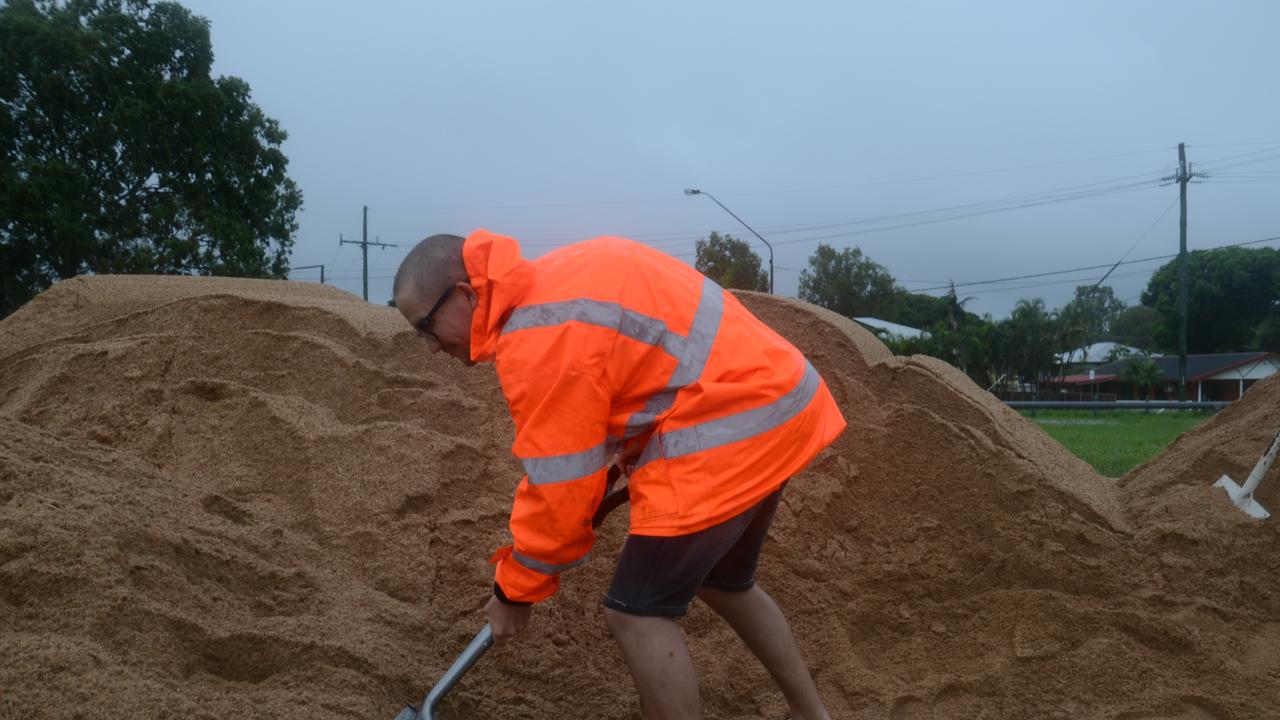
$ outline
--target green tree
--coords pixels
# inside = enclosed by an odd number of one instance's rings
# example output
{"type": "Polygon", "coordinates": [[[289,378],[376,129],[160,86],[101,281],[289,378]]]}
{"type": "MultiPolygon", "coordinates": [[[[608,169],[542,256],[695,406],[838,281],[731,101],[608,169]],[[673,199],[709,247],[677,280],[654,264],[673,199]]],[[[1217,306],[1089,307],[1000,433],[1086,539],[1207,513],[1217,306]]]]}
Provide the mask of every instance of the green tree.
{"type": "Polygon", "coordinates": [[[1256,331],[1252,345],[1253,349],[1260,351],[1267,351],[1280,353],[1280,307],[1276,307],[1269,316],[1260,323],[1256,331]]]}
{"type": "Polygon", "coordinates": [[[847,317],[871,316],[882,317],[893,309],[899,292],[893,278],[885,268],[864,255],[858,247],[848,248],[838,251],[821,243],[809,260],[809,267],[801,272],[799,283],[799,298],[831,310],[847,317]]]}
{"type": "Polygon", "coordinates": [[[898,296],[893,306],[892,311],[882,318],[905,326],[923,329],[931,326],[947,317],[948,309],[946,301],[942,298],[916,293],[902,291],[898,296]]]}
{"type": "Polygon", "coordinates": [[[1113,322],[1125,309],[1124,303],[1116,298],[1112,287],[1087,285],[1076,287],[1074,298],[1064,305],[1058,313],[1059,322],[1063,333],[1062,343],[1065,348],[1072,350],[1081,350],[1106,338],[1113,322]]]}
{"type": "Polygon", "coordinates": [[[213,55],[208,22],[175,3],[138,0],[10,0],[0,8],[0,317],[10,312],[55,281],[86,272],[187,273],[269,277],[285,277],[302,194],[285,172],[287,160],[280,148],[287,134],[251,100],[249,85],[236,77],[210,77],[213,55]]]}
{"type": "Polygon", "coordinates": [[[1165,376],[1155,361],[1146,358],[1137,358],[1129,361],[1119,374],[1119,379],[1123,382],[1135,385],[1135,391],[1146,390],[1145,399],[1150,399],[1151,391],[1163,384],[1165,376]]]}
{"type": "Polygon", "coordinates": [[[695,246],[696,253],[695,268],[724,288],[733,288],[760,291],[769,291],[768,273],[762,269],[762,260],[751,248],[748,242],[733,237],[727,233],[722,236],[713,230],[707,239],[697,239],[695,246]]]}
{"type": "Polygon", "coordinates": [[[1038,382],[1054,375],[1055,356],[1059,349],[1059,324],[1054,313],[1047,310],[1043,301],[1038,298],[1031,300],[1019,300],[1009,318],[1002,323],[1004,335],[1005,359],[1006,368],[1024,381],[1038,382]]]}
{"type": "Polygon", "coordinates": [[[981,317],[964,309],[969,299],[960,300],[953,285],[944,296],[935,297],[912,293],[898,287],[893,305],[882,311],[882,319],[927,331],[928,335],[917,348],[899,343],[899,347],[889,344],[897,354],[925,354],[945,360],[965,372],[978,386],[989,387],[998,376],[996,369],[1000,364],[997,326],[989,316],[981,317]]]}
{"type": "MultiPolygon", "coordinates": [[[[1187,332],[1188,353],[1236,352],[1253,348],[1259,328],[1280,299],[1280,249],[1230,247],[1189,253],[1188,263],[1189,289],[1187,332]]],[[[1155,271],[1142,296],[1142,304],[1157,309],[1162,321],[1156,329],[1156,346],[1166,351],[1176,351],[1178,344],[1179,312],[1177,279],[1179,262],[1175,259],[1155,271]]]]}
{"type": "Polygon", "coordinates": [[[1140,357],[1145,355],[1142,351],[1134,352],[1127,346],[1117,344],[1109,348],[1105,356],[1102,360],[1105,364],[1132,357],[1140,357]]]}
{"type": "Polygon", "coordinates": [[[1159,311],[1141,304],[1126,308],[1111,321],[1108,337],[1111,341],[1135,348],[1147,352],[1155,351],[1155,333],[1161,321],[1159,311]]]}

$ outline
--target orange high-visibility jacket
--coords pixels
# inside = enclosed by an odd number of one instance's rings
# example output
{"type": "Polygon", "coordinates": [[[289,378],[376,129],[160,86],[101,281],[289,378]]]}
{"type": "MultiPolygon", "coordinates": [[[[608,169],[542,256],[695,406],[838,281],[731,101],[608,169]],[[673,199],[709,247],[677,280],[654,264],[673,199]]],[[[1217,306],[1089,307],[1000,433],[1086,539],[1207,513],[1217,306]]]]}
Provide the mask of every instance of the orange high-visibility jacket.
{"type": "Polygon", "coordinates": [[[493,360],[517,431],[513,449],[527,473],[517,488],[510,524],[514,544],[495,553],[496,581],[511,601],[539,601],[556,592],[559,573],[586,561],[594,541],[591,517],[602,498],[610,459],[620,454],[636,467],[628,478],[631,497],[630,532],[640,535],[669,536],[693,533],[733,517],[770,494],[834,440],[846,423],[822,379],[798,350],[748,312],[736,298],[686,264],[642,244],[607,236],[564,247],[532,261],[523,259],[514,239],[479,230],[468,237],[463,248],[466,269],[478,296],[471,327],[471,356],[477,362],[493,360]]]}

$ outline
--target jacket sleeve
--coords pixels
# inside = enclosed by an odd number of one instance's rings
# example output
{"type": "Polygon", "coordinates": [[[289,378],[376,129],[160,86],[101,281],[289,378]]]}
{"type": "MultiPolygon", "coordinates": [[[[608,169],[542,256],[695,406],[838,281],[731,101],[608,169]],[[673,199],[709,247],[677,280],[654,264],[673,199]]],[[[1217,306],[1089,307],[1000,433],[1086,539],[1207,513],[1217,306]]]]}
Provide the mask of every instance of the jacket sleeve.
{"type": "Polygon", "coordinates": [[[497,550],[491,561],[496,564],[495,581],[508,600],[535,603],[556,593],[561,572],[586,562],[595,539],[591,518],[603,495],[607,472],[607,427],[610,398],[593,374],[562,368],[501,379],[517,434],[512,450],[527,472],[517,488],[510,523],[514,544],[497,550]]]}

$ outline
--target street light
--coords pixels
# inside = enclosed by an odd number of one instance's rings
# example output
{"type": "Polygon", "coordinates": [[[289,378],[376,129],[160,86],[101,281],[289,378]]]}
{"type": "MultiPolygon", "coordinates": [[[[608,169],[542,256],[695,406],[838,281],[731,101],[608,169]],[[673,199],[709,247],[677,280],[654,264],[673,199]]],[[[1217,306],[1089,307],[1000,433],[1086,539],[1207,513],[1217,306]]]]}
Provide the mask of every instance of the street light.
{"type": "Polygon", "coordinates": [[[704,195],[710,198],[723,209],[750,231],[768,247],[769,251],[769,291],[772,295],[774,291],[774,273],[773,250],[771,244],[758,233],[711,194],[694,188],[686,188],[683,193],[689,196],[700,195],[704,195]]]}

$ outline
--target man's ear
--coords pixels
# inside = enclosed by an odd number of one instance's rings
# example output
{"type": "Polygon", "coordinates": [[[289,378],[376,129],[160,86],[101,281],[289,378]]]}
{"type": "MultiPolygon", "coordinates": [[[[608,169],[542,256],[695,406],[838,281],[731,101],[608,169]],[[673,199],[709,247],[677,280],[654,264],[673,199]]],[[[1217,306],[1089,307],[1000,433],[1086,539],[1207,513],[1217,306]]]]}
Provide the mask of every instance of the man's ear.
{"type": "Polygon", "coordinates": [[[472,309],[474,310],[478,303],[478,294],[472,285],[464,282],[460,282],[455,285],[457,289],[465,294],[469,301],[472,309]]]}

